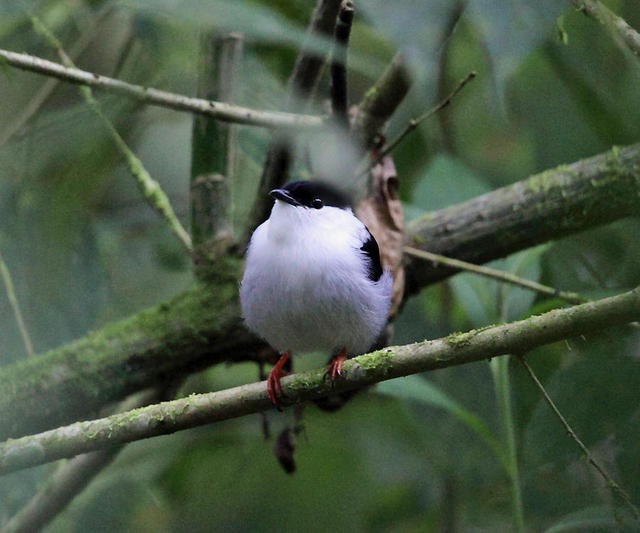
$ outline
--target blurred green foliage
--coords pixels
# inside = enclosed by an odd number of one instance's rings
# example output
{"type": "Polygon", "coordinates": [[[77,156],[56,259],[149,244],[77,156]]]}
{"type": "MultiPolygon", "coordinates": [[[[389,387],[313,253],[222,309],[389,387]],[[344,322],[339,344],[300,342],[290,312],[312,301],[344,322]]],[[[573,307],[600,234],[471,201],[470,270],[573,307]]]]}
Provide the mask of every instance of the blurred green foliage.
{"type": "MultiPolygon", "coordinates": [[[[309,406],[304,413],[305,432],[297,438],[297,474],[287,477],[276,463],[257,416],[133,444],[52,524],[50,531],[418,531],[509,530],[514,522],[505,426],[515,439],[525,523],[531,531],[604,531],[623,523],[624,509],[581,456],[517,362],[505,362],[492,375],[502,372],[513,413],[505,414],[487,362],[391,382],[361,394],[340,412],[329,415],[309,406]]],[[[425,2],[358,0],[349,61],[351,100],[356,102],[398,48],[406,53],[415,82],[409,96],[389,125],[389,139],[445,95],[471,69],[479,75],[448,108],[420,127],[395,152],[407,217],[456,203],[550,167],[592,155],[618,144],[638,142],[640,119],[640,63],[601,27],[562,2],[513,0],[456,2],[447,0],[425,2]]],[[[0,78],[0,248],[9,268],[36,352],[45,351],[178,292],[192,283],[191,266],[166,226],[145,203],[104,130],[71,87],[3,66],[0,78]]],[[[0,5],[0,47],[55,59],[54,53],[31,28],[24,9],[34,11],[62,41],[82,68],[185,94],[194,94],[199,31],[242,31],[247,44],[238,103],[257,108],[280,109],[287,79],[313,6],[311,1],[135,0],[4,0],[0,5]]],[[[640,501],[639,334],[629,327],[536,349],[528,359],[571,424],[636,503],[640,501]]],[[[492,265],[593,298],[622,291],[640,283],[638,223],[634,218],[517,254],[492,265]]],[[[409,300],[397,322],[394,342],[403,343],[517,318],[560,304],[465,273],[409,300]]],[[[97,94],[108,115],[170,197],[179,216],[187,223],[191,116],[97,94]]],[[[241,126],[239,171],[232,184],[234,224],[240,229],[252,202],[269,137],[268,132],[241,126]]],[[[47,466],[0,479],[0,522],[18,509],[52,469],[47,466]]],[[[212,369],[190,379],[184,391],[219,389],[258,378],[251,364],[212,369]]],[[[0,293],[0,364],[8,364],[25,356],[8,300],[0,293]]],[[[609,1],[609,6],[639,29],[640,15],[635,0],[609,1]]],[[[273,432],[280,430],[293,415],[268,413],[273,432]]],[[[308,45],[325,53],[331,44],[319,38],[308,45]]],[[[320,365],[322,361],[302,358],[298,365],[320,365]]]]}

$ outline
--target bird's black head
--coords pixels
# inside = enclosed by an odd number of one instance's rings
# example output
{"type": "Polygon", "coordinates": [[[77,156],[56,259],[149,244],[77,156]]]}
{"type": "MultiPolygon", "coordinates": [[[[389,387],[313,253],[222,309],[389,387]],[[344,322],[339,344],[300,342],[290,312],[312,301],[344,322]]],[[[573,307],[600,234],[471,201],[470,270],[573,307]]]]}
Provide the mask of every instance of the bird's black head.
{"type": "Polygon", "coordinates": [[[350,206],[350,202],[347,196],[328,184],[317,182],[303,181],[289,182],[284,187],[270,191],[270,196],[294,206],[307,208],[320,209],[325,206],[331,206],[341,208],[345,208],[350,206]]]}

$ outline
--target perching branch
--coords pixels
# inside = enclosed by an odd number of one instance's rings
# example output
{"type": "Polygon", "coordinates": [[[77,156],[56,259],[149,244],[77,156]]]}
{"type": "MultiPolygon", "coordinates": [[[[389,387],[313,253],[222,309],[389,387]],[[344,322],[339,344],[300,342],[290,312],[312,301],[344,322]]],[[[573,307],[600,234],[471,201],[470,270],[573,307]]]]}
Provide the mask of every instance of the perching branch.
{"type": "MultiPolygon", "coordinates": [[[[167,303],[144,311],[123,321],[111,324],[72,343],[31,359],[0,368],[0,439],[33,433],[89,417],[106,404],[123,399],[128,394],[156,384],[169,376],[186,373],[226,360],[255,359],[258,351],[264,345],[243,328],[240,318],[237,288],[241,265],[237,259],[228,258],[214,266],[206,284],[198,285],[167,303]]],[[[460,259],[465,242],[479,259],[461,257],[468,261],[481,263],[527,248],[533,244],[637,213],[640,194],[640,145],[632,145],[544,173],[512,186],[419,219],[409,228],[408,240],[413,246],[460,259]]],[[[454,274],[456,269],[436,267],[419,259],[408,261],[407,270],[412,292],[454,274]]]]}
{"type": "Polygon", "coordinates": [[[323,117],[282,112],[273,112],[252,109],[220,102],[204,100],[132,84],[116,79],[75,68],[66,67],[60,64],[27,54],[23,54],[0,49],[0,62],[24,70],[60,79],[67,82],[86,86],[124,96],[147,104],[209,116],[219,120],[268,128],[309,128],[321,126],[324,122],[323,117]]]}
{"type": "Polygon", "coordinates": [[[617,15],[599,1],[597,0],[569,0],[575,7],[603,25],[609,31],[635,55],[640,57],[640,34],[634,29],[622,18],[617,15]]]}
{"type": "MultiPolygon", "coordinates": [[[[408,245],[442,255],[476,264],[481,264],[533,246],[622,218],[640,213],[640,143],[624,148],[615,148],[603,154],[543,172],[509,186],[488,193],[466,202],[427,214],[413,222],[408,229],[408,245]]],[[[411,259],[407,265],[407,289],[409,294],[454,274],[457,270],[411,259]]]]}
{"type": "MultiPolygon", "coordinates": [[[[282,380],[283,392],[282,405],[290,405],[371,385],[378,382],[436,369],[483,360],[508,353],[521,353],[542,345],[568,338],[588,334],[615,325],[635,320],[640,316],[640,288],[616,296],[564,309],[560,309],[512,323],[451,335],[441,339],[387,348],[348,360],[343,367],[343,376],[334,383],[326,379],[324,369],[291,375],[282,380]]],[[[264,381],[212,393],[195,395],[96,420],[81,422],[42,433],[0,443],[0,474],[115,445],[259,412],[271,408],[264,381]]]]}

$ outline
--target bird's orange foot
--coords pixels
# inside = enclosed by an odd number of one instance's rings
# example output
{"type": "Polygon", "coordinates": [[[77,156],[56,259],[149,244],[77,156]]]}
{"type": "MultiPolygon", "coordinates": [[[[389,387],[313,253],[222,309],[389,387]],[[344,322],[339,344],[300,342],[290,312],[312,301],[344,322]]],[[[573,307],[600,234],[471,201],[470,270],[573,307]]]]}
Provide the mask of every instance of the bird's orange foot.
{"type": "Polygon", "coordinates": [[[267,378],[267,390],[268,396],[273,405],[279,410],[281,410],[278,397],[283,395],[282,387],[280,381],[287,373],[283,369],[284,366],[290,358],[290,352],[286,352],[282,354],[277,362],[271,370],[267,378]]]}
{"type": "Polygon", "coordinates": [[[334,381],[338,378],[337,377],[342,375],[342,367],[347,358],[346,351],[345,347],[331,359],[328,365],[326,370],[326,374],[334,381]]]}

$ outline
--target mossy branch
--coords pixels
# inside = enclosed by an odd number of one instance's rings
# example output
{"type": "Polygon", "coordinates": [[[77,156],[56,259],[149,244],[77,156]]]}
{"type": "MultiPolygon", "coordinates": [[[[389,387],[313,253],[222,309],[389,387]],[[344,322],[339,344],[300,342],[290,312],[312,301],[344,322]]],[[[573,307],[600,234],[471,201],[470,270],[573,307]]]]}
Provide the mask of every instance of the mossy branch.
{"type": "Polygon", "coordinates": [[[122,321],[112,323],[74,342],[36,357],[0,368],[0,439],[39,431],[95,415],[99,409],[132,393],[225,360],[231,356],[236,360],[253,359],[261,343],[247,332],[241,323],[237,295],[237,281],[239,274],[239,262],[230,260],[216,265],[217,271],[211,270],[209,284],[199,284],[168,302],[149,309],[122,321]]]}
{"type": "MultiPolygon", "coordinates": [[[[622,218],[640,213],[640,143],[624,148],[615,148],[597,156],[552,169],[462,203],[434,212],[428,213],[411,224],[408,229],[408,244],[415,248],[476,264],[481,264],[533,246],[622,218]]],[[[410,257],[407,266],[407,289],[412,293],[427,285],[442,280],[458,271],[451,268],[426,262],[410,257]]]]}
{"type": "MultiPolygon", "coordinates": [[[[290,405],[323,397],[332,392],[337,393],[372,385],[378,382],[426,371],[483,360],[509,353],[524,353],[538,346],[581,335],[587,335],[603,328],[636,320],[640,315],[640,288],[616,296],[564,309],[558,309],[520,321],[452,335],[441,339],[387,348],[349,360],[345,363],[342,377],[335,382],[326,379],[324,369],[291,375],[282,380],[284,396],[280,402],[284,405],[290,405]]],[[[260,382],[212,393],[195,395],[95,420],[77,423],[38,434],[8,441],[0,445],[0,474],[116,445],[263,411],[271,407],[265,383],[260,382]]]]}
{"type": "Polygon", "coordinates": [[[403,101],[412,84],[402,55],[398,53],[393,58],[378,80],[367,92],[359,104],[353,121],[352,134],[355,140],[366,149],[374,145],[374,139],[383,129],[389,119],[403,101]]]}
{"type": "MultiPolygon", "coordinates": [[[[75,342],[29,360],[0,368],[0,439],[33,433],[92,416],[105,404],[123,399],[127,394],[158,383],[167,378],[226,360],[253,359],[258,348],[264,346],[244,329],[240,320],[237,287],[241,266],[239,261],[230,258],[216,263],[205,286],[199,284],[171,301],[94,332],[75,342]]],[[[551,239],[636,213],[640,206],[640,144],[619,149],[536,176],[514,185],[422,218],[412,225],[407,239],[413,246],[476,263],[482,263],[551,239]]],[[[420,259],[408,261],[407,270],[412,292],[455,273],[455,269],[434,266],[420,259]]]]}

